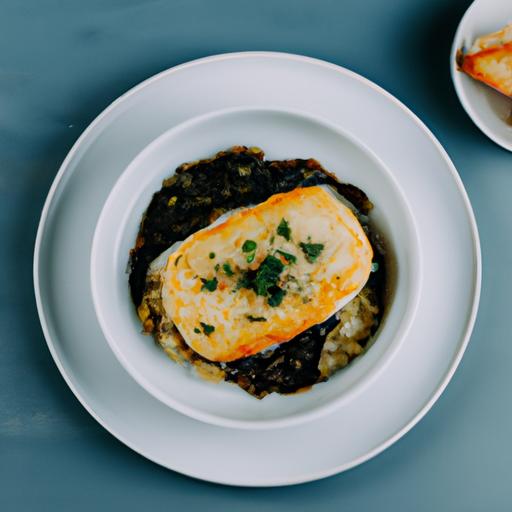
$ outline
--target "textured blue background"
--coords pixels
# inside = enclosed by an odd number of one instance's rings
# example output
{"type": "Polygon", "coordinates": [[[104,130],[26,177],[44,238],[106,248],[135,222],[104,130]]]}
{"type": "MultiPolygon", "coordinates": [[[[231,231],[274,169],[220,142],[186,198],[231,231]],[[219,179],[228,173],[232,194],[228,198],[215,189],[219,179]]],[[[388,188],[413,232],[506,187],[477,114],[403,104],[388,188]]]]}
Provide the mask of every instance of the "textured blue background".
{"type": "Polygon", "coordinates": [[[512,338],[510,332],[512,155],[490,142],[473,126],[458,103],[448,75],[449,48],[457,23],[470,1],[458,0],[242,1],[44,0],[0,0],[0,510],[67,510],[124,509],[289,511],[316,510],[499,511],[512,510],[512,338]],[[290,488],[253,490],[224,487],[195,481],[156,466],[129,450],[103,430],[82,408],[62,380],[48,352],[38,322],[32,290],[32,251],[40,210],[58,166],[82,130],[116,97],[147,77],[176,64],[205,55],[240,50],[279,50],[319,57],[355,70],[389,90],[419,115],[436,134],[455,162],[473,203],[481,234],[484,263],[484,282],[480,312],[474,335],[459,369],[443,396],[423,421],[392,448],[358,468],[323,481],[290,488]]]}

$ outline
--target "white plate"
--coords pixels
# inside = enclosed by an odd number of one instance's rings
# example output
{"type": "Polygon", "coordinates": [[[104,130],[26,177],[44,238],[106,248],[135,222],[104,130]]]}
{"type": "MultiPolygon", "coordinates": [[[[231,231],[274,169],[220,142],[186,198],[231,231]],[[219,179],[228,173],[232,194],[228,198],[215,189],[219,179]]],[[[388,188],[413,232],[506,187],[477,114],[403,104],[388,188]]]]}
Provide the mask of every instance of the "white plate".
{"type": "Polygon", "coordinates": [[[91,259],[91,284],[96,313],[104,334],[114,353],[125,368],[148,392],[168,405],[191,417],[217,425],[244,428],[272,428],[289,426],[317,418],[350,399],[383,369],[402,342],[413,319],[418,301],[421,281],[421,262],[419,245],[411,211],[394,177],[370,151],[347,134],[321,119],[295,111],[243,107],[232,109],[225,109],[194,118],[164,133],[143,150],[129,165],[110,193],[98,221],[94,237],[91,259]],[[161,188],[161,183],[180,163],[216,154],[219,150],[242,144],[264,148],[267,159],[306,158],[313,155],[342,181],[350,182],[364,190],[375,204],[369,219],[387,242],[398,271],[391,288],[389,309],[373,344],[365,354],[325,383],[316,385],[309,392],[286,396],[273,394],[260,401],[255,399],[235,385],[223,382],[216,385],[199,378],[186,368],[170,362],[163,350],[140,332],[140,323],[131,300],[126,269],[129,252],[136,239],[142,217],[154,193],[161,188]]]}
{"type": "Polygon", "coordinates": [[[117,100],[84,132],[64,162],[51,189],[44,208],[36,242],[34,272],[37,305],[48,346],[65,380],[87,410],[111,433],[138,452],[163,466],[201,479],[236,485],[285,485],[318,479],[351,468],[382,451],[402,436],[428,411],[449,381],[464,352],[476,316],[481,276],[479,241],[473,213],[461,182],[446,153],[425,126],[397,100],[370,82],[343,68],[305,57],[272,53],[242,53],[216,56],[184,64],[149,79],[117,100]],[[299,110],[321,117],[347,131],[374,151],[398,180],[413,210],[422,249],[424,281],[417,314],[407,338],[387,368],[352,401],[325,417],[297,427],[262,431],[252,431],[222,428],[195,421],[163,405],[134,382],[117,361],[101,333],[92,305],[89,269],[92,234],[105,198],[122,171],[141,149],[166,130],[192,117],[216,110],[246,105],[299,110]]]}
{"type": "Polygon", "coordinates": [[[453,42],[450,59],[451,74],[458,97],[467,113],[480,130],[492,140],[507,150],[512,151],[512,126],[506,121],[512,117],[512,100],[488,86],[473,79],[457,69],[456,60],[457,50],[463,47],[470,48],[477,37],[494,32],[504,27],[508,23],[512,23],[512,2],[508,0],[475,0],[467,10],[459,25],[453,42]]]}

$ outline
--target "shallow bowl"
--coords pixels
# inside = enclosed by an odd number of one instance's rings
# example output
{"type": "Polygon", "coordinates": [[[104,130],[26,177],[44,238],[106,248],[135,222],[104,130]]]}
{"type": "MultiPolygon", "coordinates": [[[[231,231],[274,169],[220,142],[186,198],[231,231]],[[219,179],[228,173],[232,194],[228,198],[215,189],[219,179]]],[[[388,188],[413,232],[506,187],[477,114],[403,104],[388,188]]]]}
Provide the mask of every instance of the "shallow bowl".
{"type": "Polygon", "coordinates": [[[456,62],[456,54],[459,49],[470,48],[476,38],[496,31],[504,27],[508,23],[512,23],[512,2],[508,0],[476,0],[470,6],[461,20],[455,35],[450,56],[450,65],[452,78],[456,92],[462,105],[469,116],[479,129],[492,140],[507,150],[512,151],[512,99],[507,97],[490,87],[477,81],[458,70],[456,62]]]}
{"type": "Polygon", "coordinates": [[[94,305],[103,332],[116,357],[133,378],[152,395],[174,409],[193,418],[220,426],[255,429],[285,427],[314,419],[356,398],[359,391],[384,369],[400,346],[414,317],[421,286],[421,253],[411,210],[395,179],[374,154],[351,136],[325,120],[296,111],[242,107],[210,113],[190,120],[169,130],[151,143],[130,163],[113,188],[104,206],[95,230],[91,258],[91,282],[94,305]],[[387,257],[395,271],[390,283],[389,300],[383,321],[367,351],[324,383],[318,384],[307,392],[290,395],[273,394],[259,401],[236,386],[225,382],[215,384],[201,379],[190,370],[171,361],[159,346],[141,332],[141,326],[129,294],[127,267],[129,252],[134,245],[142,216],[153,195],[181,163],[210,156],[234,145],[259,146],[269,159],[302,158],[315,157],[341,181],[352,183],[366,192],[375,206],[370,216],[371,221],[387,242],[387,257]]]}

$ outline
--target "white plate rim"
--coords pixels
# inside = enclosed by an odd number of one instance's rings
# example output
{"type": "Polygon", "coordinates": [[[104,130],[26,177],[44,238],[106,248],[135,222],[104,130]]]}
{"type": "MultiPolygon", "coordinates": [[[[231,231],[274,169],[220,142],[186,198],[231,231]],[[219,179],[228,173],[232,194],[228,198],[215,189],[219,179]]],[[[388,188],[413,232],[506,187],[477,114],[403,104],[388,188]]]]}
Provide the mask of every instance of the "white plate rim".
{"type": "MultiPolygon", "coordinates": [[[[37,310],[46,342],[57,367],[68,386],[82,405],[97,422],[111,434],[137,453],[162,466],[168,468],[167,464],[163,461],[145,454],[133,443],[117,432],[97,413],[88,404],[67,373],[54,345],[46,318],[39,282],[40,278],[39,259],[43,236],[51,204],[69,164],[81,148],[84,141],[111,112],[126,99],[163,77],[188,67],[230,59],[258,57],[270,57],[294,60],[329,68],[363,84],[391,101],[411,119],[430,140],[444,160],[449,170],[464,204],[473,242],[475,268],[473,302],[461,340],[460,346],[447,371],[436,389],[425,403],[419,407],[418,412],[400,429],[378,446],[348,463],[326,470],[299,476],[292,479],[284,479],[254,484],[238,484],[220,479],[208,479],[212,482],[247,487],[295,485],[328,477],[356,466],[376,456],[398,440],[420,421],[431,408],[445,389],[457,368],[467,347],[476,318],[480,299],[482,270],[480,242],[476,220],[468,197],[460,177],[446,151],[428,128],[415,114],[396,98],[373,82],[352,71],[332,63],[310,57],[282,52],[252,51],[250,52],[237,52],[214,55],[190,61],[168,69],[154,75],[129,90],[114,101],[94,119],[77,140],[62,163],[51,186],[43,207],[37,232],[34,249],[33,279],[37,310]]],[[[202,479],[191,471],[179,471],[190,477],[202,479]]]]}

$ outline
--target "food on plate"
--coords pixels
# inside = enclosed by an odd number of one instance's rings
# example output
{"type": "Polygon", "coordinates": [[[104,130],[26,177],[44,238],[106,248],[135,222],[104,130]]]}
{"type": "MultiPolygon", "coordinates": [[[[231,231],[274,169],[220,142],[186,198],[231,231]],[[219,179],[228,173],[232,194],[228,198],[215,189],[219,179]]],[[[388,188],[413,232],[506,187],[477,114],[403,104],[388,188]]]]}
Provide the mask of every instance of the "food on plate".
{"type": "Polygon", "coordinates": [[[154,195],[143,217],[137,240],[130,257],[130,289],[145,333],[151,333],[173,361],[191,366],[200,376],[213,381],[225,380],[235,383],[255,397],[262,398],[272,392],[291,393],[306,389],[325,380],[365,350],[380,324],[385,307],[386,267],[382,240],[370,225],[368,215],[373,206],[363,191],[351,185],[339,182],[314,159],[302,160],[267,161],[260,149],[239,146],[219,153],[212,158],[181,165],[154,195]]]}
{"type": "Polygon", "coordinates": [[[285,342],[312,326],[326,320],[354,298],[366,282],[371,270],[372,248],[362,227],[350,209],[319,185],[274,195],[259,205],[238,211],[218,225],[210,226],[191,235],[175,251],[171,251],[160,271],[162,306],[190,348],[208,360],[227,362],[253,355],[275,344],[285,342]]]}
{"type": "Polygon", "coordinates": [[[512,24],[511,24],[498,31],[481,37],[475,40],[472,47],[466,52],[460,49],[457,54],[457,62],[459,69],[475,79],[484,83],[492,87],[507,96],[512,97],[512,24]]]}

